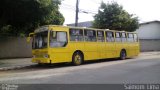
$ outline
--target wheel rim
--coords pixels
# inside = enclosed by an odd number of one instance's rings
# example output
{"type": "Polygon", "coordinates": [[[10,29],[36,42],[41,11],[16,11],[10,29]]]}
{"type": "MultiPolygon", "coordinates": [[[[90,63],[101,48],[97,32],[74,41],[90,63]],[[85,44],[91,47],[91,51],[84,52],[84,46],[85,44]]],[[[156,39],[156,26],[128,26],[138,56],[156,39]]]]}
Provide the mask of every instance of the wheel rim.
{"type": "Polygon", "coordinates": [[[74,59],[76,64],[78,65],[81,64],[81,56],[77,54],[74,59]]]}
{"type": "Polygon", "coordinates": [[[125,59],[126,55],[124,51],[122,53],[122,59],[125,59]]]}

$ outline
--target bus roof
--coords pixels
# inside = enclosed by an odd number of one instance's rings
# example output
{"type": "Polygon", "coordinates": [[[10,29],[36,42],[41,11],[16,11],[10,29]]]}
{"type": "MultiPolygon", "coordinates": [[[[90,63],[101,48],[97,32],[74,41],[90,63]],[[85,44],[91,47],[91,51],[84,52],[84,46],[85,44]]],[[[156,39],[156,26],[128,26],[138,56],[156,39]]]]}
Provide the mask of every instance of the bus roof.
{"type": "MultiPolygon", "coordinates": [[[[116,32],[122,32],[131,33],[135,33],[137,32],[133,32],[123,31],[125,30],[121,31],[114,30],[106,29],[101,29],[93,28],[79,27],[69,26],[55,25],[45,25],[38,28],[44,28],[49,27],[47,28],[53,27],[57,27],[70,28],[80,29],[91,30],[102,30],[116,32]]],[[[38,30],[37,28],[35,31],[38,30]]]]}

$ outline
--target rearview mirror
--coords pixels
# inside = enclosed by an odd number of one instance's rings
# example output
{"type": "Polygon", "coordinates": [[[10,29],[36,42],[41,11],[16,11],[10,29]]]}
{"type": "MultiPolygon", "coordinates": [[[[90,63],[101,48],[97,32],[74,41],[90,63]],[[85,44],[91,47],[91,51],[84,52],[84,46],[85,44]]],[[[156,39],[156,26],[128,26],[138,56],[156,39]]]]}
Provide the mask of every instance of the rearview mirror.
{"type": "Polygon", "coordinates": [[[31,39],[31,37],[27,37],[27,43],[30,43],[31,39]]]}
{"type": "Polygon", "coordinates": [[[30,33],[28,38],[27,36],[27,43],[30,43],[31,40],[34,34],[35,33],[30,33]]]}

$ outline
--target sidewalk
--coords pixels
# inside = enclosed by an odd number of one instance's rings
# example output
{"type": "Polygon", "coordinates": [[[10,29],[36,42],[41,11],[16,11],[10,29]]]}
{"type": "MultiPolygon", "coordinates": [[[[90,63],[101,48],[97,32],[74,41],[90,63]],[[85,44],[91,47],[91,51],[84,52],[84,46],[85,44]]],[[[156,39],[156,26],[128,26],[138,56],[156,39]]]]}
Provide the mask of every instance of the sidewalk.
{"type": "MultiPolygon", "coordinates": [[[[0,71],[14,69],[26,67],[31,66],[36,64],[31,62],[31,58],[19,58],[21,59],[17,58],[19,59],[0,59],[0,71]]],[[[143,57],[150,56],[160,55],[160,51],[155,51],[151,52],[141,52],[138,57],[139,58],[143,57]]]]}
{"type": "Polygon", "coordinates": [[[150,52],[142,52],[138,55],[143,56],[147,56],[156,55],[160,55],[160,51],[154,51],[150,52]]]}
{"type": "Polygon", "coordinates": [[[21,68],[33,65],[34,65],[36,64],[31,62],[31,58],[19,58],[17,59],[0,59],[0,72],[1,70],[5,70],[16,69],[21,68]]]}

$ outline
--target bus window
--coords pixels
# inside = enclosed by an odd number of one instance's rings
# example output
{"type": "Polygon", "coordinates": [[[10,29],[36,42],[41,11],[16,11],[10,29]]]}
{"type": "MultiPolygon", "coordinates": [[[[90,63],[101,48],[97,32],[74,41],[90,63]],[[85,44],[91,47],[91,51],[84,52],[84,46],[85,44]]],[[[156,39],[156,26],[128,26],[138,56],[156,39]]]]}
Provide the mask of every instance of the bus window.
{"type": "Polygon", "coordinates": [[[68,41],[67,40],[67,33],[62,31],[57,32],[55,31],[51,31],[50,34],[50,47],[65,47],[66,46],[68,41]]]}
{"type": "Polygon", "coordinates": [[[128,40],[129,42],[133,42],[134,38],[133,39],[133,34],[132,33],[128,33],[128,40]]]}
{"type": "Polygon", "coordinates": [[[83,35],[83,30],[79,29],[71,29],[69,30],[70,36],[70,41],[83,41],[84,40],[83,35]]]}
{"type": "Polygon", "coordinates": [[[106,34],[106,41],[109,42],[114,42],[114,33],[110,31],[107,31],[106,34]]]}
{"type": "Polygon", "coordinates": [[[97,31],[97,41],[100,42],[104,42],[104,32],[102,31],[97,31]]]}
{"type": "Polygon", "coordinates": [[[85,41],[96,42],[97,41],[96,38],[96,31],[94,30],[84,30],[85,36],[85,41]]]}
{"type": "Polygon", "coordinates": [[[126,42],[127,39],[125,38],[127,38],[126,33],[122,32],[124,33],[121,33],[122,42],[126,42]]]}
{"type": "Polygon", "coordinates": [[[134,34],[134,41],[137,42],[138,42],[138,38],[137,34],[134,34]]]}
{"type": "Polygon", "coordinates": [[[121,42],[121,37],[120,32],[116,32],[115,37],[116,42],[121,42]]]}

